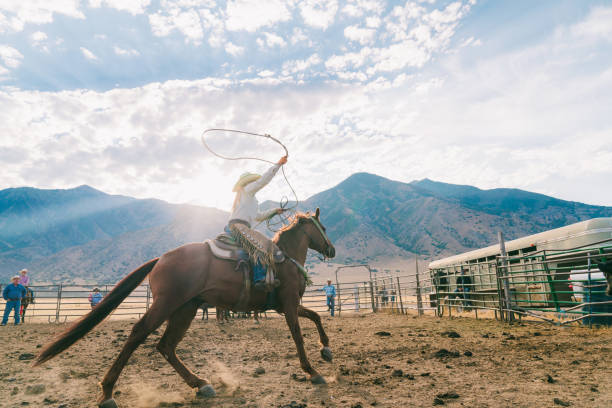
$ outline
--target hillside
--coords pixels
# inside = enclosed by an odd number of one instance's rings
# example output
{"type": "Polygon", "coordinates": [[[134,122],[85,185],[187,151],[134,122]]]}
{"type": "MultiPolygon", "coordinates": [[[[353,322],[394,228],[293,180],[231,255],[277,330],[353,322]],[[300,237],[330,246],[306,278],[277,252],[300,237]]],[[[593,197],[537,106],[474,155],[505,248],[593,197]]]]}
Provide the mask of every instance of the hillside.
{"type": "Polygon", "coordinates": [[[612,216],[612,207],[595,206],[561,200],[551,197],[516,189],[501,189],[483,190],[473,187],[435,182],[427,179],[406,183],[394,181],[368,173],[357,173],[333,188],[318,194],[301,203],[301,208],[308,209],[320,206],[331,237],[344,255],[354,262],[369,262],[373,257],[418,254],[429,259],[462,252],[492,244],[497,242],[497,231],[503,231],[508,240],[592,218],[612,216]]]}
{"type": "Polygon", "coordinates": [[[37,281],[72,281],[76,278],[90,279],[112,282],[144,261],[186,242],[203,239],[220,230],[228,215],[220,210],[199,207],[174,205],[158,200],[140,200],[128,197],[109,195],[87,186],[81,186],[73,189],[63,190],[45,190],[30,188],[13,188],[0,191],[0,282],[4,283],[21,268],[25,267],[35,272],[37,281]]]}
{"type": "MultiPolygon", "coordinates": [[[[592,218],[612,216],[612,208],[565,201],[543,195],[515,189],[480,190],[474,187],[440,183],[426,179],[409,183],[403,183],[366,173],[357,173],[330,189],[317,194],[300,203],[299,209],[306,211],[320,206],[323,221],[337,248],[337,261],[347,263],[376,262],[390,259],[411,258],[416,254],[428,260],[462,252],[496,243],[497,230],[503,231],[508,240],[592,218]]],[[[113,282],[143,262],[183,243],[203,240],[220,232],[229,215],[223,211],[201,207],[169,204],[159,200],[140,200],[128,197],[109,195],[87,186],[81,186],[70,190],[43,190],[31,188],[14,188],[0,191],[0,280],[5,282],[22,267],[32,269],[38,281],[71,282],[82,279],[101,282],[113,282]]],[[[279,204],[266,201],[262,206],[269,207],[279,204]]]]}

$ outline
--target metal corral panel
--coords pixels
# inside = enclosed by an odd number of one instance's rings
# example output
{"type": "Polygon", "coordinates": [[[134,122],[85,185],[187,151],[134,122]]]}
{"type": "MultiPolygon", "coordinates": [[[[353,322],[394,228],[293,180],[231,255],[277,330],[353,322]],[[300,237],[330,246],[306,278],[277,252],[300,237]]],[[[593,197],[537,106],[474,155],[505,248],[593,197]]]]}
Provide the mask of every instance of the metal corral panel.
{"type": "MultiPolygon", "coordinates": [[[[596,218],[555,229],[509,241],[505,243],[507,253],[514,251],[526,249],[543,250],[565,250],[595,244],[612,238],[612,218],[596,218]]],[[[456,265],[464,264],[474,260],[500,255],[499,243],[484,248],[460,254],[434,261],[429,264],[429,269],[436,269],[456,265]]]]}

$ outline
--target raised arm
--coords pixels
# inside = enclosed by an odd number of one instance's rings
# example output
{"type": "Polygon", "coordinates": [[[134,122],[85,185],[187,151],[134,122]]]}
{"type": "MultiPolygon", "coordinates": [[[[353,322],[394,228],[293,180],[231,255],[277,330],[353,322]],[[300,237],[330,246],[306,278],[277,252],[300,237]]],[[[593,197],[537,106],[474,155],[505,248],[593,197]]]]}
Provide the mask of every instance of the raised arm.
{"type": "Polygon", "coordinates": [[[254,195],[258,191],[268,184],[276,174],[282,165],[287,162],[286,155],[275,164],[269,169],[257,180],[251,183],[247,184],[244,188],[244,192],[254,195]]]}
{"type": "Polygon", "coordinates": [[[269,219],[273,217],[274,215],[282,213],[284,211],[280,208],[276,208],[266,211],[262,212],[258,212],[256,218],[255,216],[256,221],[264,221],[269,219]]]}

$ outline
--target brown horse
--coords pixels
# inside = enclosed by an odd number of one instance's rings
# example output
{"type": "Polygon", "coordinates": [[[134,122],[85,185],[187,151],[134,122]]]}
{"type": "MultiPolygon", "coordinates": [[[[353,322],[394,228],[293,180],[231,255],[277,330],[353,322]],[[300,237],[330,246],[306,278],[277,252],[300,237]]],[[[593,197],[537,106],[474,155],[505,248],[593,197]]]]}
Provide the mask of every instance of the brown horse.
{"type": "MultiPolygon", "coordinates": [[[[160,352],[190,387],[197,389],[200,396],[213,397],[216,393],[208,381],[197,376],[176,356],[175,349],[187,330],[200,305],[205,302],[211,305],[233,309],[239,302],[243,284],[243,276],[235,270],[235,262],[215,258],[207,243],[193,243],[182,246],[144,264],[121,280],[99,305],[75,323],[50,344],[43,349],[37,358],[35,365],[41,364],[68,348],[92,329],[114,310],[148,275],[153,298],[152,306],[135,325],[122,350],[101,382],[102,394],[98,405],[105,408],[118,406],[112,398],[113,388],[123,368],[134,351],[148,335],[167,320],[167,327],[156,348],[160,352]]],[[[290,225],[278,232],[273,240],[286,255],[286,260],[276,266],[276,275],[281,285],[275,289],[276,299],[275,310],[284,315],[297,349],[302,369],[309,374],[311,382],[317,384],[326,383],[323,378],[311,365],[306,356],[298,316],[306,317],[316,323],[321,343],[321,357],[330,362],[332,357],[328,339],[321,324],[320,316],[315,312],[300,305],[300,299],[305,290],[306,282],[304,275],[300,270],[305,261],[308,247],[330,258],[335,257],[335,249],[327,236],[319,218],[319,208],[315,214],[297,214],[290,225]]],[[[265,292],[252,290],[249,304],[241,310],[263,310],[267,296],[265,292]]]]}

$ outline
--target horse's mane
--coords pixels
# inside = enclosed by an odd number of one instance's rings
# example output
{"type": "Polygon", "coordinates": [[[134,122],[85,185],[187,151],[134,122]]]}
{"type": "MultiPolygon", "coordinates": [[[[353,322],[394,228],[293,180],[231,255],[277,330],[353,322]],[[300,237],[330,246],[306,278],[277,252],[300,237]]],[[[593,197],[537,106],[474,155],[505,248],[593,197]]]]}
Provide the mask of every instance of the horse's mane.
{"type": "Polygon", "coordinates": [[[312,216],[313,215],[309,212],[303,213],[305,212],[297,212],[293,217],[290,223],[279,230],[276,233],[273,239],[274,242],[278,242],[282,234],[293,229],[293,228],[297,226],[302,219],[306,219],[312,216]]]}

